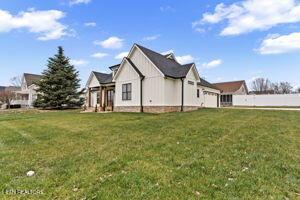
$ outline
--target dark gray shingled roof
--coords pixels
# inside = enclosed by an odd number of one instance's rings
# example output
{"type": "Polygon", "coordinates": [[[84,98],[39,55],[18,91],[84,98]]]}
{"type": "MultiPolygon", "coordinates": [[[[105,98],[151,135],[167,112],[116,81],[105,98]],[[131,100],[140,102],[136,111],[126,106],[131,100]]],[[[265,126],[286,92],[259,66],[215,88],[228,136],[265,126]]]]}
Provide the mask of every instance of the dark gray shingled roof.
{"type": "Polygon", "coordinates": [[[182,78],[186,77],[186,76],[193,64],[194,63],[183,65],[182,65],[171,59],[166,58],[165,56],[146,48],[137,44],[136,45],[137,47],[141,49],[141,50],[153,63],[165,76],[173,78],[182,78]]]}
{"type": "Polygon", "coordinates": [[[144,76],[139,70],[136,66],[129,58],[125,57],[126,60],[131,64],[134,69],[139,75],[140,77],[144,77],[144,76]]]}
{"type": "Polygon", "coordinates": [[[112,73],[110,74],[102,73],[93,71],[93,72],[100,84],[103,84],[112,83],[112,73]]]}
{"type": "Polygon", "coordinates": [[[117,64],[115,65],[108,67],[112,70],[116,69],[117,67],[118,69],[121,64],[117,64]]]}
{"type": "Polygon", "coordinates": [[[201,78],[200,77],[200,82],[196,83],[199,85],[210,88],[214,89],[219,90],[217,87],[205,80],[201,78]]]}
{"type": "Polygon", "coordinates": [[[34,74],[24,73],[24,77],[28,88],[30,86],[33,84],[34,84],[42,78],[42,76],[40,75],[34,74]]]}

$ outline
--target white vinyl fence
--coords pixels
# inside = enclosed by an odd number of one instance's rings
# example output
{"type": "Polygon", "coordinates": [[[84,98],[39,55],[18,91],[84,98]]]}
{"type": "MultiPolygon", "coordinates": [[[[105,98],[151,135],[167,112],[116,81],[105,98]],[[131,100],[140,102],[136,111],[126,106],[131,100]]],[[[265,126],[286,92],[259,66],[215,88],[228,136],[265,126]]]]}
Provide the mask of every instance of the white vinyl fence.
{"type": "Polygon", "coordinates": [[[281,106],[292,107],[296,107],[300,106],[300,94],[273,94],[269,95],[233,95],[233,106],[281,106]]]}

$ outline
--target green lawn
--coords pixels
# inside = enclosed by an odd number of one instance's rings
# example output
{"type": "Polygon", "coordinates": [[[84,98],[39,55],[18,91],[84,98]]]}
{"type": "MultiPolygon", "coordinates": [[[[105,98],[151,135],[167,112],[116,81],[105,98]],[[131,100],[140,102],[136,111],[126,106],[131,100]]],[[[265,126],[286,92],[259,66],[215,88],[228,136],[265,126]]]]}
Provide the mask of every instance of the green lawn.
{"type": "Polygon", "coordinates": [[[0,113],[0,191],[0,199],[83,199],[163,199],[288,199],[300,199],[300,112],[294,111],[229,110],[203,109],[198,111],[186,113],[152,114],[133,114],[123,113],[99,114],[95,113],[81,114],[76,111],[54,112],[48,112],[0,113]],[[9,189],[32,190],[39,190],[44,193],[40,195],[13,195],[3,194],[9,189]],[[33,170],[37,173],[30,178],[25,175],[29,170],[33,170]]]}

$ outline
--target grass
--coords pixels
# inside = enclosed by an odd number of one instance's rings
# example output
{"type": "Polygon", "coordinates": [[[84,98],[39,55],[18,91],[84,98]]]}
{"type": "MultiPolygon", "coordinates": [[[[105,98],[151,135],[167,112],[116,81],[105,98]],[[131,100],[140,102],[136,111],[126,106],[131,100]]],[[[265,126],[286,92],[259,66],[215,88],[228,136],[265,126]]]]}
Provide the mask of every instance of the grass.
{"type": "Polygon", "coordinates": [[[151,114],[116,113],[106,114],[81,114],[76,111],[54,112],[48,112],[0,113],[0,190],[5,192],[9,189],[30,190],[40,190],[44,194],[15,195],[0,193],[0,199],[157,199],[291,199],[300,199],[300,112],[288,111],[272,111],[252,110],[205,109],[187,113],[151,114]],[[33,170],[36,174],[32,177],[26,177],[26,171],[33,170]]]}

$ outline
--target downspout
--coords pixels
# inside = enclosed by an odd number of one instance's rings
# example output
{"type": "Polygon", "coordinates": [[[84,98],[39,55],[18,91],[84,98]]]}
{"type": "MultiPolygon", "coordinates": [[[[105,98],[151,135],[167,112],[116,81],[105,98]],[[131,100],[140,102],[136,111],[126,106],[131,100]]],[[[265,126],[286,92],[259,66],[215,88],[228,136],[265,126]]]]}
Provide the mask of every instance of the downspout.
{"type": "Polygon", "coordinates": [[[182,86],[182,91],[181,104],[181,112],[183,112],[184,108],[184,78],[181,78],[182,86]]]}
{"type": "Polygon", "coordinates": [[[141,77],[140,82],[141,80],[140,85],[140,110],[143,114],[144,111],[143,106],[143,83],[142,85],[144,78],[145,77],[141,77]]]}

